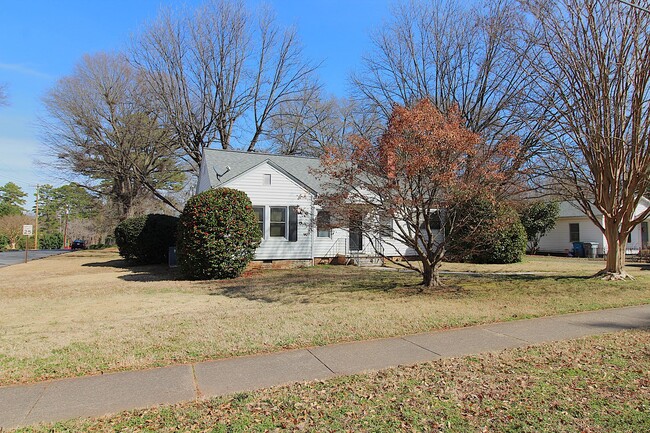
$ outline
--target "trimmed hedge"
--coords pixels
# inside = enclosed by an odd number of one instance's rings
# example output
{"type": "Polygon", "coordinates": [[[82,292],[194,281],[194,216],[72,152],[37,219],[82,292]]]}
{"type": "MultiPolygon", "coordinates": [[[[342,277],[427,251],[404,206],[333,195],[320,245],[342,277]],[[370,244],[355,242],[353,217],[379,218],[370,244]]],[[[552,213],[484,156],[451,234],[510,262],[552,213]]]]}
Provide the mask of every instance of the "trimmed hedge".
{"type": "Polygon", "coordinates": [[[507,205],[496,203],[486,199],[478,198],[465,202],[456,209],[462,217],[456,219],[461,222],[454,229],[453,236],[447,241],[447,257],[453,261],[490,264],[503,264],[520,262],[525,254],[527,242],[526,232],[516,211],[507,205]]]}
{"type": "Polygon", "coordinates": [[[181,272],[189,279],[217,279],[234,278],[240,275],[252,259],[261,240],[257,219],[250,200],[244,192],[227,188],[218,188],[205,191],[191,198],[187,203],[180,217],[178,229],[178,262],[181,272]]]}
{"type": "Polygon", "coordinates": [[[151,214],[127,219],[119,224],[115,230],[115,239],[121,256],[135,264],[154,264],[167,263],[169,247],[176,245],[176,234],[178,218],[173,216],[158,214],[151,214]]]}

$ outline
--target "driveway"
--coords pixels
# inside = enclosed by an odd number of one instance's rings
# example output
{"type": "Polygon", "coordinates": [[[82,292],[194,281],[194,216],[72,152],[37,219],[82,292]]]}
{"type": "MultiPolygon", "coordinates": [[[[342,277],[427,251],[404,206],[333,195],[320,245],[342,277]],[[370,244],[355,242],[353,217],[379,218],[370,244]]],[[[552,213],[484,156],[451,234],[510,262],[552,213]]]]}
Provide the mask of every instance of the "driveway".
{"type": "MultiPolygon", "coordinates": [[[[0,267],[3,267],[24,262],[25,258],[25,250],[15,251],[0,252],[0,267]]],[[[68,252],[71,250],[58,249],[56,250],[28,250],[28,261],[38,259],[68,252]]]]}

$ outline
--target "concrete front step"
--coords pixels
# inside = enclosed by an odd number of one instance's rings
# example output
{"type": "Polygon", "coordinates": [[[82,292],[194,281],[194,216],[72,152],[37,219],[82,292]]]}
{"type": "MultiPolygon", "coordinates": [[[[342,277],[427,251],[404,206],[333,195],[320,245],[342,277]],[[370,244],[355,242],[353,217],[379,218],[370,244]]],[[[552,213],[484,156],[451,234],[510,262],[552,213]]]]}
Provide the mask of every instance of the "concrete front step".
{"type": "Polygon", "coordinates": [[[375,267],[383,265],[383,258],[376,256],[361,256],[357,257],[351,256],[352,263],[358,266],[365,267],[375,267]]]}

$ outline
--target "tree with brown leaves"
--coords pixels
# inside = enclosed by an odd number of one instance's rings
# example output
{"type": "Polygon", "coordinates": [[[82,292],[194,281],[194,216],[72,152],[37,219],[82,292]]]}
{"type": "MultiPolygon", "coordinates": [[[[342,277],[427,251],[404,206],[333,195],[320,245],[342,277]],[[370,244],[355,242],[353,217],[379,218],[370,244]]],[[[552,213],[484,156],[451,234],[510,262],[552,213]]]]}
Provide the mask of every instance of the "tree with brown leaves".
{"type": "Polygon", "coordinates": [[[351,136],[349,146],[327,147],[321,160],[323,169],[319,172],[327,192],[319,197],[319,204],[331,213],[342,226],[349,223],[350,215],[362,213],[363,217],[362,227],[378,253],[382,251],[381,243],[396,247],[400,244],[408,246],[408,252],[396,264],[422,273],[424,287],[440,286],[439,270],[445,251],[445,243],[455,235],[455,228],[465,216],[455,211],[457,204],[469,197],[480,195],[488,197],[512,174],[504,169],[519,152],[519,141],[514,138],[503,140],[488,153],[480,136],[463,126],[463,120],[458,110],[452,107],[445,115],[428,99],[423,99],[410,108],[395,106],[386,130],[379,140],[374,142],[359,136],[351,136]],[[392,230],[384,230],[386,221],[391,221],[392,230]]]}

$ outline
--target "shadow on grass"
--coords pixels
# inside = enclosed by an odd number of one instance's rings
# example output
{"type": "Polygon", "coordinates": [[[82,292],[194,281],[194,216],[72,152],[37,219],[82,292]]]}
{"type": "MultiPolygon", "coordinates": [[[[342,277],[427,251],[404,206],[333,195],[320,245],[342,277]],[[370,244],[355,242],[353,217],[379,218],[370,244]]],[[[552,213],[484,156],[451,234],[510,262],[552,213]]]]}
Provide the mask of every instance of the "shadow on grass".
{"type": "MultiPolygon", "coordinates": [[[[396,294],[393,289],[413,286],[413,276],[387,275],[389,273],[373,271],[367,272],[348,269],[343,270],[335,268],[320,268],[297,269],[282,271],[260,271],[252,275],[246,275],[235,280],[214,282],[218,286],[211,289],[208,294],[215,296],[224,296],[232,298],[242,298],[252,301],[289,304],[330,303],[341,301],[336,299],[337,293],[357,294],[361,297],[371,298],[378,294],[390,292],[396,294]]],[[[417,289],[413,288],[413,294],[417,289]]]]}
{"type": "Polygon", "coordinates": [[[355,296],[359,299],[377,300],[384,296],[406,298],[417,296],[433,296],[444,299],[454,299],[477,296],[476,283],[489,285],[511,282],[523,290],[537,291],[546,286],[555,287],[559,284],[569,287],[584,287],[583,281],[589,280],[592,276],[578,275],[495,274],[485,273],[442,274],[443,287],[421,290],[421,277],[416,273],[407,273],[373,270],[345,267],[324,267],[284,270],[257,270],[233,280],[207,282],[209,295],[244,299],[266,303],[301,304],[315,303],[322,304],[341,302],[339,295],[355,296]]]}
{"type": "Polygon", "coordinates": [[[650,263],[628,263],[627,262],[626,267],[634,268],[643,271],[650,271],[650,263]]]}
{"type": "Polygon", "coordinates": [[[130,271],[130,274],[117,276],[118,278],[125,281],[148,282],[178,280],[179,278],[175,269],[170,268],[166,265],[134,265],[122,259],[108,261],[88,263],[81,265],[87,267],[111,268],[130,271]]]}
{"type": "Polygon", "coordinates": [[[591,275],[551,275],[529,274],[506,274],[484,273],[471,273],[453,273],[443,274],[443,277],[455,277],[461,280],[465,277],[472,279],[473,278],[500,281],[512,281],[531,282],[547,280],[548,281],[577,280],[587,280],[593,278],[591,275]]]}
{"type": "Polygon", "coordinates": [[[122,259],[115,259],[117,260],[112,260],[99,262],[95,262],[82,264],[82,267],[92,267],[109,268],[128,269],[134,266],[129,265],[127,261],[122,259]]]}
{"type": "Polygon", "coordinates": [[[131,273],[126,275],[119,276],[118,278],[124,281],[143,282],[175,281],[181,279],[176,270],[170,268],[165,265],[150,266],[144,266],[130,267],[131,273]]]}

